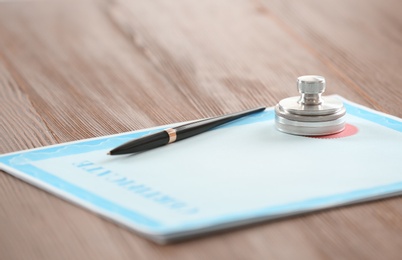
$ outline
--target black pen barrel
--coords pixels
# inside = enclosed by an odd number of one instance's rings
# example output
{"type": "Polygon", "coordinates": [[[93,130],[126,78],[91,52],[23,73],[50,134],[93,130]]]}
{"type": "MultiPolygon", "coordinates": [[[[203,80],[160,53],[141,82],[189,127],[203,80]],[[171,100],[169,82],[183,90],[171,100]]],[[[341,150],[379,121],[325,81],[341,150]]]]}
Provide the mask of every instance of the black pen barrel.
{"type": "Polygon", "coordinates": [[[162,132],[158,132],[153,134],[150,134],[123,144],[120,146],[114,149],[109,152],[110,155],[117,155],[121,154],[134,153],[148,150],[159,147],[165,145],[169,142],[169,136],[167,132],[163,131],[162,132]]]}
{"type": "Polygon", "coordinates": [[[265,107],[259,107],[261,108],[253,109],[249,110],[231,114],[217,117],[208,119],[206,119],[180,126],[175,128],[176,129],[177,141],[202,133],[216,127],[230,122],[248,115],[259,112],[265,110],[265,107]]]}
{"type": "Polygon", "coordinates": [[[190,123],[176,127],[172,129],[167,129],[163,131],[148,135],[142,137],[125,143],[109,152],[110,155],[118,155],[131,153],[135,153],[148,150],[190,137],[207,131],[218,126],[225,124],[229,122],[254,113],[265,111],[265,107],[261,107],[259,108],[231,114],[208,119],[205,119],[190,123]]]}

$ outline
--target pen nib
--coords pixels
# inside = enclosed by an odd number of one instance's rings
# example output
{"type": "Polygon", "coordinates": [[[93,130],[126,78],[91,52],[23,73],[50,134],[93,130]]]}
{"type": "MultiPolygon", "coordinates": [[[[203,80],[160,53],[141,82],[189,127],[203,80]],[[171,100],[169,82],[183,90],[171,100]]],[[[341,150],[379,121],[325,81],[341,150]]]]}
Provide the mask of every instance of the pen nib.
{"type": "Polygon", "coordinates": [[[111,155],[111,153],[109,152],[107,152],[107,155],[111,155]]]}

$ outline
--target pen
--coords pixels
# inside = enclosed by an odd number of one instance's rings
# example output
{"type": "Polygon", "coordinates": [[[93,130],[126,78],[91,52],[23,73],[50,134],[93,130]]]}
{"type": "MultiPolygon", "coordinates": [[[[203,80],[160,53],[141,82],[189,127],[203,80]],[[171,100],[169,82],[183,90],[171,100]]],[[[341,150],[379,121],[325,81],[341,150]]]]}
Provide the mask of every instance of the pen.
{"type": "Polygon", "coordinates": [[[213,128],[248,115],[264,111],[266,107],[257,108],[240,112],[216,117],[212,118],[204,119],[194,122],[178,126],[179,127],[170,128],[132,140],[117,147],[111,150],[107,155],[118,155],[134,153],[152,149],[158,147],[196,135],[207,131],[213,128]]]}

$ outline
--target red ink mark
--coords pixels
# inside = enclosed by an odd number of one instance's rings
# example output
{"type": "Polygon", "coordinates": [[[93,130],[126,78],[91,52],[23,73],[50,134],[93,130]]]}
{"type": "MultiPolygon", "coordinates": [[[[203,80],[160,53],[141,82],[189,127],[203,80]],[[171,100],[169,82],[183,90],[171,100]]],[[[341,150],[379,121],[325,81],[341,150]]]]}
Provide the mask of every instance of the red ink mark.
{"type": "Polygon", "coordinates": [[[346,124],[345,127],[345,129],[341,132],[334,134],[319,136],[315,136],[312,138],[321,138],[326,139],[341,138],[346,137],[354,135],[358,132],[358,128],[352,125],[348,124],[346,124]]]}

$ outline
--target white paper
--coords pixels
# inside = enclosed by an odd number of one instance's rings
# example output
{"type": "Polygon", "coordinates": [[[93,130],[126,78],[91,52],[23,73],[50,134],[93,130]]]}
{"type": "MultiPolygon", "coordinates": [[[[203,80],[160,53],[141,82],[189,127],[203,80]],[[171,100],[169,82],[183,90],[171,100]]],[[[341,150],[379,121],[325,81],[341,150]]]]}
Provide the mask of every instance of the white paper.
{"type": "Polygon", "coordinates": [[[325,208],[399,194],[402,190],[402,123],[400,119],[376,112],[344,100],[347,111],[346,119],[348,124],[358,129],[357,133],[348,137],[322,139],[289,135],[277,131],[274,126],[274,110],[268,109],[264,112],[241,119],[212,131],[163,147],[134,155],[108,156],[107,152],[116,146],[131,139],[148,133],[154,130],[146,130],[52,146],[4,155],[0,157],[0,168],[22,179],[131,228],[160,243],[196,234],[237,225],[325,208]]]}

